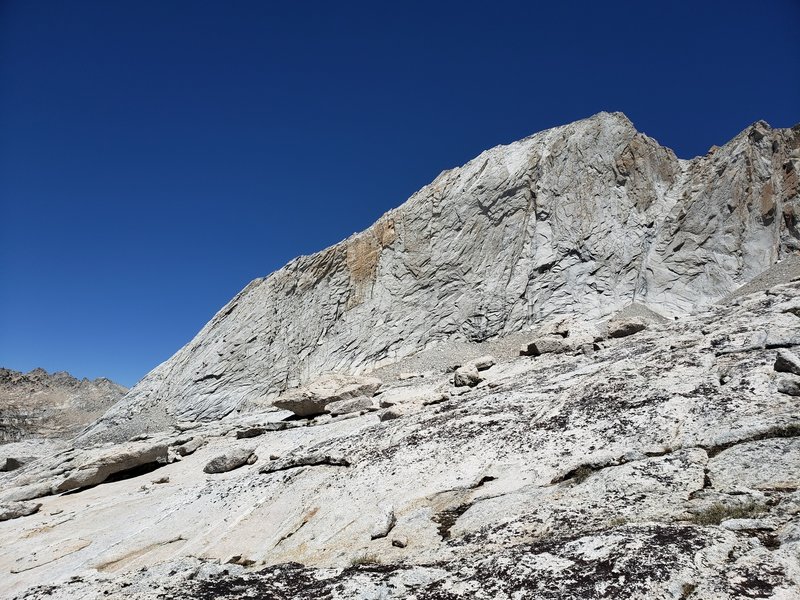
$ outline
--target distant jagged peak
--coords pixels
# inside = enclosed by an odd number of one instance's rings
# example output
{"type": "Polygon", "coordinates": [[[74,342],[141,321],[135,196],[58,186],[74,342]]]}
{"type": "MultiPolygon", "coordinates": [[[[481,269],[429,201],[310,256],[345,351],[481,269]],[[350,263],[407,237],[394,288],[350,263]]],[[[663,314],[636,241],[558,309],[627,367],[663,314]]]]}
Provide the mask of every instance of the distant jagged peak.
{"type": "Polygon", "coordinates": [[[34,368],[26,373],[7,368],[0,367],[0,385],[27,385],[34,384],[46,387],[53,386],[74,387],[82,385],[111,386],[127,391],[127,388],[105,377],[98,377],[94,379],[83,378],[78,379],[66,371],[55,371],[51,373],[41,367],[34,368]]]}

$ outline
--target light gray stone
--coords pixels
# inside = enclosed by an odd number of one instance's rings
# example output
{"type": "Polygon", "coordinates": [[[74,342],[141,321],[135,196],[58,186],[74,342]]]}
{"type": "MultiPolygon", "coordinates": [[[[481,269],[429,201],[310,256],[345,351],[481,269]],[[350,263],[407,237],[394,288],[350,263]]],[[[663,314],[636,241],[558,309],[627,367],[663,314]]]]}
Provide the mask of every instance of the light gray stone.
{"type": "Polygon", "coordinates": [[[308,386],[296,390],[292,390],[281,396],[274,404],[277,408],[288,410],[301,417],[314,416],[325,412],[327,406],[334,403],[361,397],[371,398],[382,383],[379,379],[331,374],[317,380],[308,386]]]}
{"type": "Polygon", "coordinates": [[[238,447],[230,450],[223,454],[216,456],[205,465],[203,471],[208,474],[216,474],[228,472],[251,463],[250,461],[254,454],[252,447],[238,447]]]}
{"type": "Polygon", "coordinates": [[[478,368],[473,364],[467,364],[456,369],[453,376],[453,385],[457,387],[467,386],[471,387],[476,385],[484,379],[480,374],[478,368]]]}
{"type": "Polygon", "coordinates": [[[42,503],[28,502],[21,502],[11,502],[3,504],[0,504],[0,521],[5,521],[31,515],[39,511],[42,503]]]}
{"type": "Polygon", "coordinates": [[[373,540],[384,538],[389,534],[396,524],[396,519],[393,507],[390,506],[383,509],[380,516],[369,537],[373,540]]]}
{"type": "Polygon", "coordinates": [[[608,325],[607,335],[611,338],[617,338],[626,337],[642,331],[647,328],[647,324],[646,320],[640,317],[632,317],[609,321],[608,325]]]}
{"type": "Polygon", "coordinates": [[[325,410],[329,413],[334,416],[363,411],[374,410],[376,406],[372,398],[362,396],[338,401],[327,404],[325,410]]]}
{"type": "Polygon", "coordinates": [[[152,463],[166,463],[168,459],[168,443],[163,440],[132,442],[113,446],[96,453],[86,453],[75,469],[69,472],[68,476],[60,483],[55,488],[57,492],[63,492],[88,487],[102,483],[110,476],[117,473],[152,463]]]}
{"type": "Polygon", "coordinates": [[[571,342],[559,336],[550,336],[538,338],[527,344],[521,349],[520,354],[526,356],[539,356],[543,354],[555,354],[567,352],[573,349],[571,342]]]}
{"type": "Polygon", "coordinates": [[[478,358],[471,360],[470,363],[476,367],[478,371],[486,370],[490,368],[495,365],[497,361],[495,357],[490,355],[485,355],[478,358]]]}
{"type": "Polygon", "coordinates": [[[194,437],[184,444],[180,445],[175,448],[176,453],[180,456],[187,456],[192,454],[204,445],[206,444],[207,440],[201,437],[194,437]]]}

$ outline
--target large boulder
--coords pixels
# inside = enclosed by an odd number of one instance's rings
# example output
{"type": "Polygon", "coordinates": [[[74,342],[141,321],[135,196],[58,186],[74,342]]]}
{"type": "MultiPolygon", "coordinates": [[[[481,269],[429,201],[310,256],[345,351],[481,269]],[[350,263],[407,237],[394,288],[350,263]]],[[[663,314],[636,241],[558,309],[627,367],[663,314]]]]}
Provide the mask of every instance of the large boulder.
{"type": "Polygon", "coordinates": [[[628,336],[642,331],[647,328],[647,321],[641,317],[629,317],[609,321],[607,335],[611,338],[619,338],[628,336]]]}
{"type": "Polygon", "coordinates": [[[0,458],[0,472],[6,472],[15,470],[21,467],[25,463],[17,458],[9,457],[0,458]]]}
{"type": "Polygon", "coordinates": [[[403,385],[391,387],[382,390],[376,398],[379,402],[380,408],[387,408],[401,404],[415,403],[420,405],[427,404],[434,404],[448,398],[447,394],[441,389],[438,382],[431,383],[427,382],[416,385],[403,385]]]}
{"type": "Polygon", "coordinates": [[[557,336],[547,336],[534,339],[533,341],[523,346],[520,351],[520,355],[527,356],[539,356],[543,354],[554,353],[562,353],[567,352],[573,349],[572,344],[567,339],[557,336]]]}
{"type": "Polygon", "coordinates": [[[789,376],[779,379],[777,383],[777,390],[781,393],[793,396],[800,396],[800,378],[790,375],[789,376]]]}
{"type": "Polygon", "coordinates": [[[373,399],[365,396],[355,398],[345,399],[330,403],[326,407],[325,411],[334,416],[364,411],[372,410],[376,408],[373,399]]]}
{"type": "Polygon", "coordinates": [[[467,386],[472,387],[480,383],[483,379],[476,365],[471,363],[469,363],[456,369],[453,378],[453,382],[454,386],[459,387],[467,386]]]}
{"type": "Polygon", "coordinates": [[[241,467],[247,464],[253,464],[256,458],[251,447],[240,447],[228,451],[223,454],[217,456],[207,463],[203,469],[205,473],[212,474],[224,473],[241,467]]]}
{"type": "Polygon", "coordinates": [[[472,360],[468,362],[473,365],[480,371],[486,370],[490,368],[495,365],[497,361],[495,357],[491,355],[485,355],[472,360]]]}
{"type": "Polygon", "coordinates": [[[100,450],[90,450],[84,451],[77,468],[70,473],[56,488],[55,492],[63,492],[88,487],[102,483],[110,476],[132,469],[153,463],[168,463],[168,442],[164,440],[151,441],[131,442],[100,450]]]}
{"type": "Polygon", "coordinates": [[[287,392],[273,403],[275,407],[290,411],[299,417],[308,417],[324,413],[328,405],[332,403],[359,397],[371,398],[381,385],[382,381],[376,378],[343,375],[338,374],[330,374],[319,379],[307,386],[287,392]]]}
{"type": "Polygon", "coordinates": [[[790,351],[786,349],[779,349],[777,353],[776,360],[774,364],[774,370],[777,372],[791,373],[796,375],[800,375],[800,358],[790,351]]]}
{"type": "Polygon", "coordinates": [[[0,504],[0,521],[15,519],[20,517],[27,516],[34,514],[38,511],[41,506],[41,503],[28,502],[8,502],[10,503],[0,504]]]}

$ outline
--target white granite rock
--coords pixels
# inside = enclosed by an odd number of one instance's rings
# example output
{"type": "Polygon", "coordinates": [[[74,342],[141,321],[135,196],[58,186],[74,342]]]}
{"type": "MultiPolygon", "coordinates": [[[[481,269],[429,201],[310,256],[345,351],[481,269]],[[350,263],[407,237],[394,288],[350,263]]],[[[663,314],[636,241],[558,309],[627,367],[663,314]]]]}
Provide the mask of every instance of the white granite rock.
{"type": "Polygon", "coordinates": [[[274,406],[281,409],[288,410],[301,417],[313,416],[325,412],[327,406],[343,401],[362,397],[371,398],[380,386],[380,379],[330,374],[320,378],[307,386],[287,392],[274,402],[274,406]]]}
{"type": "MultiPolygon", "coordinates": [[[[543,354],[534,360],[515,356],[516,338],[492,350],[497,362],[488,372],[495,387],[477,386],[458,396],[430,405],[410,399],[386,410],[400,410],[396,419],[382,420],[375,413],[276,428],[247,439],[254,453],[264,457],[257,469],[235,469],[220,477],[203,474],[204,464],[243,445],[233,434],[266,417],[247,413],[198,426],[190,435],[208,440],[191,454],[159,469],[160,486],[149,474],[37,499],[42,509],[24,518],[0,523],[0,563],[6,595],[25,599],[101,597],[155,598],[232,598],[250,594],[294,598],[454,598],[495,597],[498,590],[513,590],[520,597],[576,599],[595,596],[639,598],[709,597],[730,600],[751,596],[789,598],[800,594],[800,521],[800,407],[794,397],[779,393],[774,371],[775,349],[747,344],[738,352],[719,354],[719,349],[740,339],[766,339],[760,332],[800,333],[800,318],[786,309],[800,298],[800,282],[669,322],[652,323],[634,336],[606,340],[594,354],[543,354]]],[[[0,476],[6,494],[25,486],[53,485],[111,448],[57,451],[0,476]]],[[[178,448],[187,443],[185,433],[138,442],[178,448]]],[[[424,386],[447,386],[452,375],[445,366],[425,379],[424,386]]],[[[381,395],[424,384],[387,380],[381,395]]],[[[483,354],[485,344],[475,344],[476,356],[483,354]]]]}

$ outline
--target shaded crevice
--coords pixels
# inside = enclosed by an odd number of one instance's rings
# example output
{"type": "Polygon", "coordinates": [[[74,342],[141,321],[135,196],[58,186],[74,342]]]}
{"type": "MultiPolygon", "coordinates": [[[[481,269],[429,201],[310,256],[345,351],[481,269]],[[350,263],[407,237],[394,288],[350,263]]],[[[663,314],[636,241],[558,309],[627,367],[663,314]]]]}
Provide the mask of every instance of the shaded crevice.
{"type": "Polygon", "coordinates": [[[195,379],[194,382],[197,383],[209,380],[218,380],[222,377],[222,373],[218,374],[211,373],[213,374],[208,374],[199,378],[195,379]]]}
{"type": "Polygon", "coordinates": [[[438,525],[437,530],[442,540],[448,540],[451,536],[451,530],[460,516],[464,514],[474,503],[470,502],[446,509],[435,514],[431,519],[438,525]]]}
{"type": "Polygon", "coordinates": [[[304,520],[294,529],[290,531],[281,537],[275,545],[274,547],[279,546],[283,542],[290,538],[299,531],[306,525],[308,521],[304,520]]]}
{"type": "Polygon", "coordinates": [[[486,483],[493,481],[497,479],[496,477],[487,475],[487,476],[482,477],[478,482],[468,488],[469,489],[476,489],[481,487],[486,483]]]}
{"type": "Polygon", "coordinates": [[[153,462],[146,463],[110,474],[108,477],[101,482],[92,485],[76,488],[62,493],[63,496],[75,494],[101,485],[135,478],[149,474],[163,467],[168,466],[166,462],[153,461],[153,462]]]}
{"type": "MultiPolygon", "coordinates": [[[[650,452],[644,453],[644,458],[639,458],[627,460],[622,457],[603,462],[589,462],[581,464],[550,481],[550,485],[554,485],[569,481],[580,483],[593,474],[606,468],[622,466],[629,463],[667,455],[677,451],[695,449],[704,450],[710,459],[723,451],[738,445],[758,441],[773,439],[780,439],[800,437],[800,423],[791,423],[786,425],[773,427],[759,434],[733,441],[709,446],[701,445],[682,447],[656,452],[650,452]]],[[[704,489],[712,486],[706,469],[704,483],[704,489]]]]}
{"type": "Polygon", "coordinates": [[[302,467],[313,466],[335,466],[350,467],[351,463],[347,458],[327,455],[313,455],[281,460],[277,460],[263,467],[260,472],[266,474],[288,470],[302,467]]]}
{"type": "Polygon", "coordinates": [[[735,446],[746,443],[771,439],[775,439],[800,437],[800,423],[791,423],[787,425],[773,427],[762,433],[743,439],[710,446],[699,446],[705,450],[710,458],[714,457],[723,451],[735,446]]]}
{"type": "Polygon", "coordinates": [[[800,340],[781,340],[771,341],[767,340],[759,344],[751,344],[736,348],[722,348],[714,351],[715,356],[722,356],[731,354],[752,352],[753,351],[765,350],[784,349],[796,348],[800,344],[800,340]]]}
{"type": "Polygon", "coordinates": [[[651,452],[644,453],[644,458],[628,459],[621,457],[602,462],[589,462],[580,464],[562,475],[558,476],[551,480],[550,485],[554,485],[569,481],[576,483],[580,483],[584,481],[593,474],[606,468],[613,467],[622,466],[629,463],[664,456],[681,449],[670,449],[665,451],[651,452]]]}

